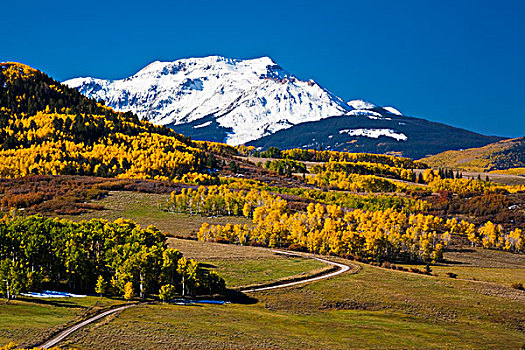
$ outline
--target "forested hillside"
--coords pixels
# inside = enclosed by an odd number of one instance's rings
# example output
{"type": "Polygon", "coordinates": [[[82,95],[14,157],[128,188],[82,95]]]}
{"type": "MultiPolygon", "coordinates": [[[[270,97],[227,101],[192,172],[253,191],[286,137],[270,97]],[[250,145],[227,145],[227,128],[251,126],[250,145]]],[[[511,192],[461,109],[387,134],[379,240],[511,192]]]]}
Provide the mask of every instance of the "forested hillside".
{"type": "Polygon", "coordinates": [[[525,138],[520,138],[504,140],[481,147],[477,148],[473,148],[457,151],[449,151],[425,158],[422,161],[432,166],[453,168],[468,171],[491,171],[519,175],[525,174],[525,138]]]}
{"type": "Polygon", "coordinates": [[[439,123],[431,122],[424,119],[388,114],[378,119],[365,116],[343,116],[333,117],[313,122],[302,123],[250,142],[245,145],[266,148],[273,146],[281,148],[326,149],[350,152],[361,152],[400,155],[416,159],[448,150],[462,149],[472,147],[480,147],[501,140],[501,137],[481,135],[473,132],[439,123]]]}
{"type": "Polygon", "coordinates": [[[75,90],[61,84],[39,71],[18,63],[1,63],[0,71],[0,177],[21,177],[33,174],[70,174],[170,180],[179,175],[192,171],[202,171],[205,167],[206,154],[187,138],[168,129],[140,120],[131,113],[118,113],[98,102],[83,96],[75,90]]]}

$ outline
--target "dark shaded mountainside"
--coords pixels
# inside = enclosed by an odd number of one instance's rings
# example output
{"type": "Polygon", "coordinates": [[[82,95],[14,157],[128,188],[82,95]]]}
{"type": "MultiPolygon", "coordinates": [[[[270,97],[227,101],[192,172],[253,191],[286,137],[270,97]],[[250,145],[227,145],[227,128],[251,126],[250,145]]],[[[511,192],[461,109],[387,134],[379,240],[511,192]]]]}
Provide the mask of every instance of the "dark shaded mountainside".
{"type": "Polygon", "coordinates": [[[416,159],[446,151],[475,147],[480,147],[503,139],[502,137],[481,135],[467,130],[416,118],[383,113],[384,118],[372,119],[366,116],[345,116],[333,117],[318,121],[299,124],[290,128],[248,143],[248,146],[267,148],[273,146],[281,149],[298,148],[316,149],[320,148],[338,151],[357,152],[400,155],[416,159]],[[372,136],[361,136],[364,132],[372,136]]]}
{"type": "Polygon", "coordinates": [[[521,174],[525,174],[525,137],[510,139],[497,142],[481,147],[468,149],[457,151],[448,151],[423,159],[424,162],[432,166],[439,167],[455,168],[467,171],[489,171],[508,170],[509,173],[521,174]]]}

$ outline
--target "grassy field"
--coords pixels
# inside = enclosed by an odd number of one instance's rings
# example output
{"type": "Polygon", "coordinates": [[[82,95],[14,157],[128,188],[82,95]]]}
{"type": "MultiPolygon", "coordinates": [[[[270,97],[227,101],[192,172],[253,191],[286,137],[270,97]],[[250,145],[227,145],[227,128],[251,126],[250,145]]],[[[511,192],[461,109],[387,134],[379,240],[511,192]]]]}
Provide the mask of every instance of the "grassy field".
{"type": "Polygon", "coordinates": [[[16,300],[11,300],[7,305],[4,299],[0,300],[0,346],[12,341],[19,344],[36,344],[42,342],[66,324],[73,323],[104,308],[123,303],[123,300],[95,297],[88,297],[84,298],[70,298],[66,299],[48,298],[24,298],[16,300]]]}
{"type": "MultiPolygon", "coordinates": [[[[456,270],[462,273],[477,276],[483,271],[491,283],[420,275],[395,271],[364,265],[358,274],[348,274],[302,286],[249,294],[256,299],[253,303],[241,304],[186,306],[155,304],[136,307],[92,325],[71,336],[63,345],[86,349],[111,349],[116,347],[136,349],[166,348],[199,349],[239,348],[312,349],[348,349],[357,348],[398,349],[520,349],[525,343],[525,293],[507,286],[505,280],[520,271],[519,262],[523,257],[512,254],[478,249],[454,252],[447,265],[437,266],[432,269],[456,270]],[[492,261],[490,266],[482,262],[488,259],[492,261]]],[[[248,266],[250,260],[265,262],[275,254],[263,249],[171,239],[170,244],[184,251],[188,256],[199,257],[222,269],[233,283],[243,283],[235,270],[228,272],[230,265],[248,266]]],[[[2,306],[3,314],[0,324],[17,323],[29,312],[33,313],[32,321],[44,319],[50,314],[55,325],[75,317],[84,310],[79,307],[56,312],[47,305],[32,311],[22,307],[21,312],[14,312],[2,306]]],[[[27,335],[28,325],[19,326],[17,332],[9,331],[20,339],[27,335]]],[[[2,329],[2,340],[8,339],[6,331],[2,329]]],[[[291,267],[280,265],[277,269],[285,270],[291,267]]],[[[276,260],[287,260],[280,256],[275,256],[276,260]]],[[[30,334],[39,334],[38,330],[31,330],[30,334]]]]}
{"type": "Polygon", "coordinates": [[[168,235],[177,236],[194,236],[204,222],[216,225],[230,223],[239,223],[243,224],[252,222],[246,218],[224,217],[203,217],[198,215],[192,216],[186,214],[172,213],[165,210],[169,195],[141,193],[122,191],[114,191],[108,196],[100,200],[92,202],[105,206],[105,210],[86,213],[81,215],[67,216],[59,216],[73,220],[88,220],[92,218],[101,218],[113,221],[118,218],[123,218],[130,219],[145,227],[153,225],[168,235]]]}
{"type": "Polygon", "coordinates": [[[225,280],[229,288],[237,288],[257,284],[262,284],[290,277],[301,277],[311,275],[331,267],[317,260],[278,254],[267,249],[256,247],[245,247],[239,246],[170,238],[168,242],[170,246],[183,252],[185,256],[193,258],[205,263],[207,267],[217,271],[225,280]]]}
{"type": "Polygon", "coordinates": [[[72,336],[67,345],[81,348],[108,349],[116,345],[127,348],[143,349],[160,348],[207,349],[230,348],[277,348],[341,349],[364,348],[392,349],[520,349],[525,343],[525,293],[508,288],[497,294],[487,292],[487,287],[474,282],[425,276],[383,269],[364,265],[359,274],[347,274],[308,285],[252,294],[259,302],[252,304],[237,304],[196,306],[154,305],[142,306],[124,311],[119,317],[103,324],[93,325],[72,336]]]}
{"type": "MultiPolygon", "coordinates": [[[[491,283],[504,288],[509,287],[514,283],[521,283],[525,284],[525,254],[514,254],[495,250],[491,250],[480,248],[467,248],[444,252],[445,261],[435,266],[432,266],[432,272],[442,278],[446,278],[448,273],[453,273],[457,274],[457,278],[491,283]]],[[[422,266],[409,265],[404,264],[401,266],[410,267],[414,266],[422,270],[422,266]]]]}
{"type": "MultiPolygon", "coordinates": [[[[273,349],[350,349],[354,348],[401,349],[521,349],[525,342],[525,293],[509,287],[507,280],[522,275],[523,256],[502,252],[478,249],[464,249],[446,253],[447,263],[433,268],[440,276],[425,276],[364,265],[358,274],[347,274],[307,285],[251,294],[254,303],[240,304],[186,306],[155,304],[136,307],[79,331],[63,344],[81,349],[108,349],[116,347],[139,349],[163,348],[198,349],[242,348],[273,349]],[[440,273],[457,270],[461,278],[451,279],[440,273]],[[474,275],[479,281],[465,280],[474,275]]],[[[253,267],[252,262],[267,263],[269,259],[287,260],[267,250],[254,247],[242,247],[175,239],[170,239],[170,245],[182,250],[186,255],[204,260],[223,272],[232,283],[242,284],[245,276],[239,276],[242,271],[253,267]]],[[[302,263],[289,258],[288,263],[271,269],[291,272],[302,263]]]]}
{"type": "MultiPolygon", "coordinates": [[[[219,349],[224,348],[289,349],[521,349],[525,344],[525,292],[509,287],[512,282],[525,282],[525,256],[489,250],[465,248],[445,253],[445,263],[431,268],[439,276],[426,276],[363,265],[358,274],[347,274],[305,285],[249,294],[253,299],[243,299],[244,304],[180,306],[176,305],[152,304],[135,307],[91,325],[72,335],[62,346],[83,349],[109,349],[118,348],[141,349],[219,349]],[[458,273],[458,279],[447,278],[446,272],[458,273]]],[[[262,248],[217,244],[170,238],[168,243],[188,256],[204,262],[224,276],[230,287],[273,280],[322,268],[323,263],[294,257],[287,258],[262,248]]],[[[127,217],[146,225],[152,223],[171,234],[190,235],[202,218],[172,214],[161,210],[163,196],[117,192],[102,200],[108,209],[101,213],[92,213],[79,218],[96,217],[103,213],[108,219],[127,217]]],[[[49,333],[48,329],[75,319],[87,309],[79,306],[68,308],[33,303],[29,305],[0,305],[0,342],[12,339],[19,341],[49,333]],[[31,322],[25,316],[31,314],[31,322]]],[[[87,303],[105,299],[89,298],[82,301],[87,303]]]]}

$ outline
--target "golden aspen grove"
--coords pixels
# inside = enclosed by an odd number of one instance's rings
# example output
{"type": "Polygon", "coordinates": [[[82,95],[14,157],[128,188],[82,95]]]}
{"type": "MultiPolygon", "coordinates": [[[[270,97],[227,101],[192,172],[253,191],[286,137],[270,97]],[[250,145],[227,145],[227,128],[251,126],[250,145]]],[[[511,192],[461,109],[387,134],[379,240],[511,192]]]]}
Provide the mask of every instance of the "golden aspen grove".
{"type": "Polygon", "coordinates": [[[79,97],[77,92],[60,85],[41,73],[29,67],[14,63],[0,65],[1,81],[5,86],[0,109],[0,176],[7,178],[40,174],[63,175],[73,174],[110,177],[170,180],[189,172],[201,171],[205,166],[205,153],[186,138],[169,130],[138,119],[135,115],[128,113],[118,113],[95,101],[79,97]],[[83,102],[73,107],[68,106],[68,101],[77,99],[83,102]]]}

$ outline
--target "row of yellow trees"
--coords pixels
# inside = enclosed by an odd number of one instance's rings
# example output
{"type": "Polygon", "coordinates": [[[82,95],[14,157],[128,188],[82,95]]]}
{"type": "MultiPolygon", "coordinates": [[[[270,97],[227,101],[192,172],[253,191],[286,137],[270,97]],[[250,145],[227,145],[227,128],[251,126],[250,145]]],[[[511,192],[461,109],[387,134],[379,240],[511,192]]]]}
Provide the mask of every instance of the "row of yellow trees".
{"type": "Polygon", "coordinates": [[[274,147],[270,147],[270,149],[264,152],[259,152],[255,147],[240,145],[235,147],[239,155],[248,156],[261,156],[273,158],[291,159],[300,161],[321,162],[368,162],[385,164],[390,166],[408,169],[421,168],[426,168],[424,164],[414,161],[408,158],[389,155],[385,155],[368,153],[353,153],[327,150],[299,149],[294,149],[280,150],[274,147]]]}
{"type": "Polygon", "coordinates": [[[389,209],[384,211],[371,212],[360,210],[346,211],[335,205],[310,204],[305,212],[291,214],[286,211],[286,200],[277,199],[257,208],[253,211],[253,226],[228,224],[215,226],[204,223],[198,233],[199,240],[207,241],[226,242],[245,245],[249,244],[271,247],[288,247],[292,249],[341,256],[352,255],[377,260],[406,260],[427,262],[441,260],[443,247],[448,243],[450,234],[447,230],[447,224],[441,218],[421,214],[408,216],[403,213],[389,209]]]}
{"type": "Polygon", "coordinates": [[[457,193],[466,193],[470,192],[485,193],[492,193],[502,191],[513,193],[525,191],[525,186],[521,185],[504,185],[489,181],[484,181],[473,179],[460,178],[452,179],[444,179],[440,177],[437,170],[427,169],[422,174],[423,180],[428,184],[428,188],[433,192],[446,191],[457,193]]]}
{"type": "Polygon", "coordinates": [[[477,233],[469,238],[473,245],[481,245],[486,248],[491,248],[500,249],[513,252],[525,252],[525,232],[519,228],[518,228],[506,233],[501,225],[496,225],[489,221],[482,226],[481,226],[477,233]]]}
{"type": "Polygon", "coordinates": [[[197,189],[184,189],[180,194],[172,193],[169,204],[171,210],[190,214],[244,216],[253,220],[251,225],[211,225],[204,223],[198,232],[198,239],[203,241],[226,242],[244,245],[258,245],[272,247],[283,247],[323,254],[332,254],[340,256],[354,255],[375,260],[404,260],[428,262],[441,260],[443,248],[448,245],[453,234],[466,236],[475,245],[518,252],[524,250],[525,239],[522,231],[518,229],[508,233],[503,233],[503,229],[488,222],[477,230],[474,224],[454,219],[444,220],[436,216],[421,214],[408,214],[392,209],[372,211],[358,210],[349,210],[337,205],[309,204],[306,212],[291,213],[288,209],[287,201],[265,191],[251,190],[232,190],[227,185],[206,187],[201,186],[197,189]]]}
{"type": "Polygon", "coordinates": [[[395,192],[400,188],[399,185],[392,181],[375,175],[367,175],[349,174],[343,171],[332,171],[328,170],[326,171],[322,171],[311,177],[307,177],[307,182],[318,187],[357,192],[395,192]]]}
{"type": "Polygon", "coordinates": [[[337,172],[345,172],[349,174],[372,175],[381,175],[408,181],[414,181],[415,177],[412,170],[380,163],[366,162],[359,161],[357,162],[330,162],[312,166],[311,173],[337,172]]]}
{"type": "Polygon", "coordinates": [[[275,202],[279,199],[265,191],[259,191],[253,188],[249,191],[241,190],[232,190],[226,185],[205,187],[201,186],[196,189],[182,189],[181,193],[172,192],[168,204],[169,210],[175,212],[184,212],[193,215],[216,215],[239,216],[252,217],[255,209],[262,206],[275,202]]]}

